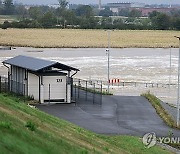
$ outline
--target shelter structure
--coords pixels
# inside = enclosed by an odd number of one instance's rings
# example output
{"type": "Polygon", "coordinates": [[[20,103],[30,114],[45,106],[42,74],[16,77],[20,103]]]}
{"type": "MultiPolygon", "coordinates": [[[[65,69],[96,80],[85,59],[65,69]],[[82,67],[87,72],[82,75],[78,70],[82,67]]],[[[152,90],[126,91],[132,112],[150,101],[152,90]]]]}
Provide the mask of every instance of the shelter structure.
{"type": "Polygon", "coordinates": [[[3,65],[7,67],[8,69],[8,76],[9,90],[15,93],[21,94],[27,96],[33,97],[34,99],[39,101],[41,103],[49,102],[50,103],[71,103],[72,87],[72,77],[80,70],[78,69],[70,66],[57,62],[41,59],[30,57],[20,55],[10,59],[3,61],[3,65]]]}

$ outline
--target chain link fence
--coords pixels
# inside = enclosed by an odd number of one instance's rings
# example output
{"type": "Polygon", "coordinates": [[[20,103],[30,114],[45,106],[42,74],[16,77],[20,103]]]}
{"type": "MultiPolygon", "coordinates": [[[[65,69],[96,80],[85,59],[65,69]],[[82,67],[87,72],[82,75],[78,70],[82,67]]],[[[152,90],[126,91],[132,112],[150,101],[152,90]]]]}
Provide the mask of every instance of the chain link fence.
{"type": "Polygon", "coordinates": [[[4,77],[1,77],[0,75],[0,93],[5,92],[9,92],[9,85],[8,78],[4,77]]]}
{"type": "Polygon", "coordinates": [[[25,95],[25,84],[17,82],[10,80],[8,80],[8,78],[0,76],[0,93],[5,92],[11,92],[21,95],[25,95]]]}

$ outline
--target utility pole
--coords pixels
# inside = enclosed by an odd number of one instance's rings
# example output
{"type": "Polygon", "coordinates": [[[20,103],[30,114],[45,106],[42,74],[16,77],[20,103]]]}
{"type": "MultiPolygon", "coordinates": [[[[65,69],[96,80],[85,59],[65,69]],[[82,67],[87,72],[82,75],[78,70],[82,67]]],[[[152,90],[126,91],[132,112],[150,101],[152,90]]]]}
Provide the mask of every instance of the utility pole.
{"type": "Polygon", "coordinates": [[[99,0],[99,10],[101,10],[102,5],[101,0],[99,0]]]}

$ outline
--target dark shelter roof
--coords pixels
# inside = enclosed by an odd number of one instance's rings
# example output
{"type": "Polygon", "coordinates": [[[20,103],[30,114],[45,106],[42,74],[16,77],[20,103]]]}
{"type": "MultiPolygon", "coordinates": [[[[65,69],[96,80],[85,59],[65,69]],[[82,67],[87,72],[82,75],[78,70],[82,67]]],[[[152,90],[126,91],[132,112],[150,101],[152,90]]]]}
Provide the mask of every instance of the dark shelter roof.
{"type": "Polygon", "coordinates": [[[79,69],[74,68],[67,65],[62,64],[57,62],[45,60],[31,57],[25,56],[19,55],[21,56],[17,56],[13,58],[3,61],[4,64],[7,64],[19,67],[24,68],[28,70],[35,71],[35,72],[40,71],[43,69],[50,67],[54,67],[62,70],[69,71],[73,70],[74,71],[79,71],[79,69]]]}

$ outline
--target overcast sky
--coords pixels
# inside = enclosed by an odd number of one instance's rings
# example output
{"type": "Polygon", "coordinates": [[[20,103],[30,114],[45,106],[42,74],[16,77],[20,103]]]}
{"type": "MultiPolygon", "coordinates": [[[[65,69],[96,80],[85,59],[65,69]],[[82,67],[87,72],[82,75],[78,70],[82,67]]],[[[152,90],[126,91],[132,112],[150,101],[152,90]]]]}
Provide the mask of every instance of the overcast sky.
{"type": "MultiPolygon", "coordinates": [[[[171,4],[169,3],[174,4],[180,4],[180,0],[102,0],[102,3],[120,2],[142,2],[148,4],[171,4]]],[[[21,2],[25,4],[56,4],[58,0],[15,0],[13,1],[20,2],[21,2]]],[[[98,0],[68,0],[70,3],[75,4],[94,4],[98,3],[98,0]]]]}

